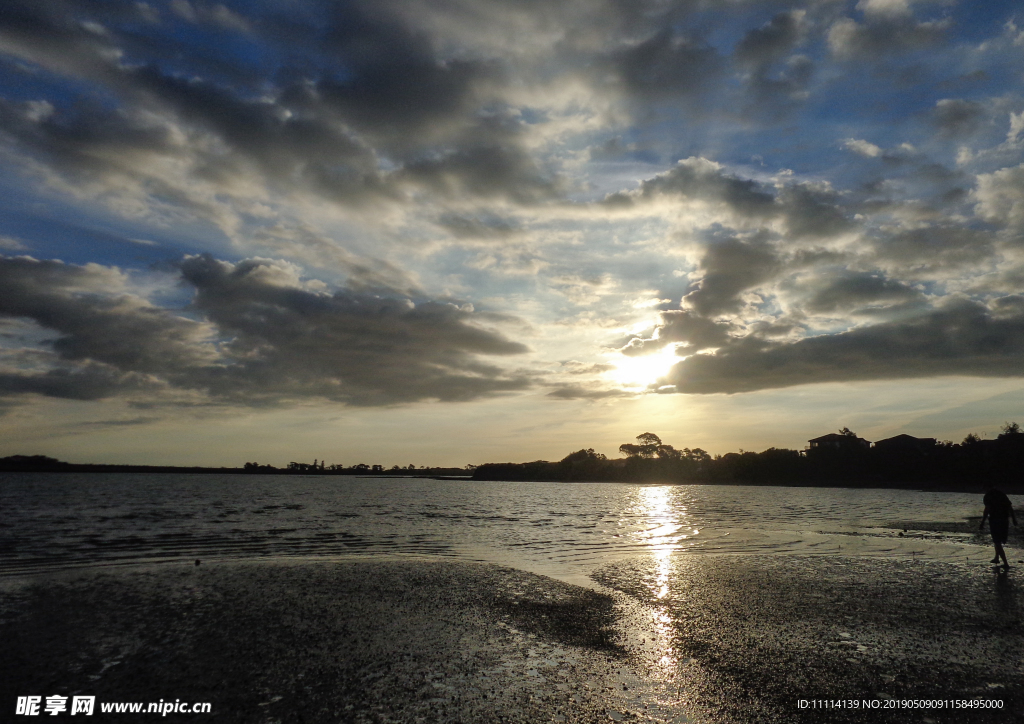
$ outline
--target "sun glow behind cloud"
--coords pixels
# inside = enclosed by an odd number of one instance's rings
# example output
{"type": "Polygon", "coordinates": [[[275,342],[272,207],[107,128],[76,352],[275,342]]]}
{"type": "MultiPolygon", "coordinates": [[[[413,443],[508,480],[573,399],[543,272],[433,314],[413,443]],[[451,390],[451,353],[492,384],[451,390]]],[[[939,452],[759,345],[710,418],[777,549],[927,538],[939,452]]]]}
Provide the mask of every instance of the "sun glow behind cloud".
{"type": "Polygon", "coordinates": [[[639,387],[646,388],[654,385],[669,372],[672,366],[683,359],[676,354],[676,345],[670,345],[648,355],[632,356],[616,355],[612,362],[616,368],[607,372],[610,379],[625,387],[639,387]]]}

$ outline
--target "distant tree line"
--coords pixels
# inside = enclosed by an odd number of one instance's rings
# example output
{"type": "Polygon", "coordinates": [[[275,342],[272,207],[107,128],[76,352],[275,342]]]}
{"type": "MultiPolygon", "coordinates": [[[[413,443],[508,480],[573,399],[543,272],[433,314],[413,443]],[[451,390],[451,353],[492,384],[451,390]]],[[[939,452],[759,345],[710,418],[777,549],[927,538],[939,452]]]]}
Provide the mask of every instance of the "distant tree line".
{"type": "Polygon", "coordinates": [[[465,468],[443,467],[428,467],[411,464],[404,467],[395,464],[390,468],[377,464],[356,464],[347,467],[341,464],[328,464],[323,460],[315,459],[313,463],[291,462],[285,468],[279,468],[269,464],[260,464],[256,462],[246,462],[241,470],[246,473],[261,474],[287,474],[340,475],[377,475],[400,476],[469,476],[475,470],[475,466],[468,464],[465,468]]]}
{"type": "Polygon", "coordinates": [[[612,460],[590,448],[578,450],[555,462],[491,463],[478,466],[472,477],[477,480],[554,481],[664,482],[809,485],[835,484],[864,487],[906,485],[934,487],[975,487],[989,481],[1013,488],[1024,486],[1024,433],[1016,422],[1005,424],[996,440],[984,440],[972,433],[959,443],[901,436],[873,446],[846,428],[820,439],[825,442],[802,451],[772,447],[761,452],[742,451],[713,456],[701,449],[677,448],[663,443],[658,435],[648,432],[638,435],[635,443],[625,443],[618,448],[623,457],[612,460]]]}
{"type": "Polygon", "coordinates": [[[292,462],[281,468],[268,464],[247,461],[243,467],[221,468],[194,466],[162,466],[107,464],[80,464],[64,462],[51,457],[39,455],[15,455],[0,458],[0,472],[63,472],[96,473],[174,473],[219,474],[267,474],[284,475],[293,474],[316,475],[376,475],[429,477],[446,476],[468,477],[476,467],[471,465],[464,468],[415,466],[411,464],[406,467],[396,465],[386,470],[383,465],[358,464],[348,467],[338,464],[326,465],[324,461],[316,460],[312,463],[292,462]]]}
{"type": "Polygon", "coordinates": [[[0,457],[0,472],[146,472],[396,476],[439,477],[471,477],[476,480],[507,481],[583,481],[785,485],[906,486],[940,488],[975,488],[989,481],[1024,493],[1024,432],[1016,422],[1008,422],[995,439],[984,439],[972,432],[959,443],[901,435],[871,444],[847,428],[811,441],[808,449],[802,451],[772,447],[761,452],[742,451],[713,456],[701,448],[676,448],[663,442],[657,434],[646,432],[636,436],[636,442],[619,445],[620,458],[610,459],[589,447],[573,452],[557,462],[491,463],[463,468],[358,464],[347,466],[316,459],[311,463],[291,462],[284,468],[247,461],[242,468],[224,468],[67,463],[42,455],[0,457]]]}

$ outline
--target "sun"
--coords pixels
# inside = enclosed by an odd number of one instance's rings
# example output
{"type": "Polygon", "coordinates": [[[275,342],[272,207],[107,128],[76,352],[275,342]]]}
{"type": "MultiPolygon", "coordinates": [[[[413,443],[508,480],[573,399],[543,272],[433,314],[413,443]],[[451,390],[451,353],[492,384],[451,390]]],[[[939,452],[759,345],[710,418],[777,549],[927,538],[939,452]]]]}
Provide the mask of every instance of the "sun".
{"type": "Polygon", "coordinates": [[[612,362],[616,367],[607,373],[610,378],[621,385],[629,387],[647,387],[655,383],[669,372],[672,366],[682,360],[676,353],[676,345],[669,345],[656,352],[647,355],[633,356],[617,355],[612,362]]]}

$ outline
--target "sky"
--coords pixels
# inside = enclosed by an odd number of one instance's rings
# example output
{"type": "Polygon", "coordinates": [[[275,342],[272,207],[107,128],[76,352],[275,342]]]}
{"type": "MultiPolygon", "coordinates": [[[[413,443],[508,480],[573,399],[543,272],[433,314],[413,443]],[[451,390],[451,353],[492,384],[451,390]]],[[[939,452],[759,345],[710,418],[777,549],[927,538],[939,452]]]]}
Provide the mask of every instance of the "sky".
{"type": "Polygon", "coordinates": [[[253,0],[249,2],[6,0],[0,8],[0,454],[43,454],[77,462],[230,465],[325,460],[330,464],[449,465],[552,459],[587,446],[615,458],[618,446],[649,430],[673,446],[725,451],[804,447],[808,439],[846,426],[871,441],[902,433],[958,441],[970,431],[990,436],[1024,412],[1024,18],[1018,3],[888,0],[769,2],[734,0],[253,0]]]}

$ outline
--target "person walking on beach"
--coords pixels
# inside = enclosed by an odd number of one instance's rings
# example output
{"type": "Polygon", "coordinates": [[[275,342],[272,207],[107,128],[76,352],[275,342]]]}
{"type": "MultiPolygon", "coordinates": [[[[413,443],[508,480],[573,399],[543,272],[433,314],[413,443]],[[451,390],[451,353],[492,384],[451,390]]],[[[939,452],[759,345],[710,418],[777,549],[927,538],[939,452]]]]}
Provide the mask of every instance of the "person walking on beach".
{"type": "Polygon", "coordinates": [[[997,565],[1002,558],[1003,568],[1010,568],[1002,545],[1007,542],[1009,526],[1009,521],[1011,517],[1016,527],[1017,523],[1012,504],[1005,493],[989,485],[983,499],[985,507],[979,530],[983,530],[986,518],[990,523],[990,531],[994,544],[996,555],[991,562],[997,565]]]}

